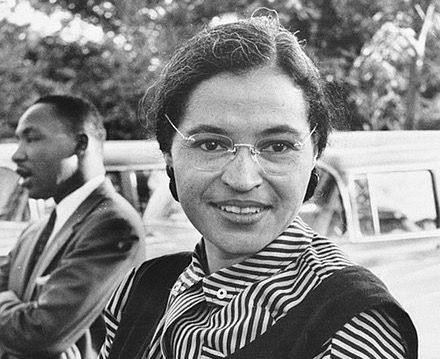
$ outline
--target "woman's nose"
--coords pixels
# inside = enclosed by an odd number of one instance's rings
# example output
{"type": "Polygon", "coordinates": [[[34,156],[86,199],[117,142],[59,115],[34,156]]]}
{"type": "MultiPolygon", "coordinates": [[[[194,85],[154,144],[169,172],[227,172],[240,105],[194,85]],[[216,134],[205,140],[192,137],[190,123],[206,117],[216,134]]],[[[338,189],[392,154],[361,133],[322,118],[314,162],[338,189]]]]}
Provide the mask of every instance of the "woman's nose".
{"type": "Polygon", "coordinates": [[[257,158],[251,153],[250,148],[238,148],[237,152],[231,160],[224,166],[221,178],[223,182],[233,189],[239,192],[246,192],[251,190],[256,187],[260,186],[263,182],[263,175],[262,177],[263,170],[258,162],[257,158]]]}

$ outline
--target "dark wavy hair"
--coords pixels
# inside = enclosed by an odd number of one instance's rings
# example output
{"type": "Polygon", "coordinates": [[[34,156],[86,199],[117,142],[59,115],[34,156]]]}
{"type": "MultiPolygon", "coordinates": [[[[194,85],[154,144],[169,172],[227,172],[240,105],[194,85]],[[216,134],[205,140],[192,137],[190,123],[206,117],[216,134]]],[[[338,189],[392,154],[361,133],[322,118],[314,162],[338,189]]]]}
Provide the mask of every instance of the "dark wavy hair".
{"type": "Polygon", "coordinates": [[[271,66],[276,67],[289,76],[302,90],[308,105],[308,119],[311,129],[316,126],[314,138],[320,156],[325,147],[334,115],[334,109],[324,82],[312,60],[307,56],[295,35],[280,25],[277,17],[265,14],[246,19],[205,29],[186,42],[176,51],[162,71],[159,78],[147,91],[141,103],[141,110],[145,116],[147,129],[150,134],[155,135],[163,153],[169,153],[175,132],[165,118],[165,114],[172,118],[176,126],[181,122],[190,94],[201,82],[221,73],[243,74],[262,67],[271,66]]]}

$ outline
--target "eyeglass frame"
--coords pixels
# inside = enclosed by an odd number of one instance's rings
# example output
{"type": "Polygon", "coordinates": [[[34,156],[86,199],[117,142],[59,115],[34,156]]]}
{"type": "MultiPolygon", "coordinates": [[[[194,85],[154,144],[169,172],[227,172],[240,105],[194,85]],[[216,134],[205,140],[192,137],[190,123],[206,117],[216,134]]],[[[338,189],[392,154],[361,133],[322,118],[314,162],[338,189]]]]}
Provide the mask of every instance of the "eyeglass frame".
{"type": "MultiPolygon", "coordinates": [[[[233,154],[232,160],[229,160],[227,163],[231,162],[235,157],[238,152],[238,147],[247,147],[251,154],[251,158],[257,163],[264,173],[268,173],[265,169],[261,164],[257,156],[261,154],[261,151],[257,149],[255,145],[243,143],[235,143],[229,136],[213,134],[219,136],[224,137],[229,139],[232,144],[232,148],[227,148],[226,151],[233,154]]],[[[307,139],[311,137],[315,132],[318,125],[316,124],[311,131],[300,140],[296,142],[293,146],[298,150],[302,149],[307,139]]],[[[180,135],[183,140],[188,141],[195,141],[193,135],[189,136],[185,136],[174,124],[171,120],[167,114],[164,114],[165,117],[174,130],[180,135]]],[[[199,170],[204,171],[211,171],[213,170],[198,168],[199,170]]]]}

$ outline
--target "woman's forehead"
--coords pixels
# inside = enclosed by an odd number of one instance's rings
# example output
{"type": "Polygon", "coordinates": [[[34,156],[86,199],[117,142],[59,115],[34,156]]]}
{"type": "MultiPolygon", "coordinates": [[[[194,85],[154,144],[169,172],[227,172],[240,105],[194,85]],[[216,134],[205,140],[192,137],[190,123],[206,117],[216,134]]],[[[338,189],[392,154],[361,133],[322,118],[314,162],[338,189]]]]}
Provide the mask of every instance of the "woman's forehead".
{"type": "Polygon", "coordinates": [[[293,80],[288,76],[272,69],[263,68],[241,75],[237,75],[226,73],[221,74],[204,81],[194,90],[189,98],[180,128],[192,131],[195,127],[208,126],[226,127],[231,129],[245,127],[249,129],[263,131],[270,127],[288,126],[299,132],[308,129],[307,106],[302,90],[294,84],[293,80]]]}
{"type": "Polygon", "coordinates": [[[226,101],[228,100],[233,102],[237,101],[246,102],[255,99],[264,100],[268,95],[271,101],[277,100],[282,102],[284,99],[280,90],[288,88],[299,95],[302,94],[302,89],[295,83],[293,79],[276,67],[263,67],[240,74],[225,72],[216,75],[199,83],[193,91],[189,99],[196,100],[203,95],[206,96],[221,97],[226,101]]]}

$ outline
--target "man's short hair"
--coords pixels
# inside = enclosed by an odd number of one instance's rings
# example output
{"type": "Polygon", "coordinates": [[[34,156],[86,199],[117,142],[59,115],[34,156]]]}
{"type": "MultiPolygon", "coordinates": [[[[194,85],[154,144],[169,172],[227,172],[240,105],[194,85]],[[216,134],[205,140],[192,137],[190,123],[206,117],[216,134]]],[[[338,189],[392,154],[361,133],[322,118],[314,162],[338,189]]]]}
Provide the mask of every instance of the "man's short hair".
{"type": "Polygon", "coordinates": [[[33,104],[47,104],[52,106],[71,131],[76,134],[85,131],[100,141],[104,141],[106,136],[106,131],[104,127],[104,123],[103,118],[96,107],[90,102],[80,97],[69,95],[61,94],[59,95],[52,95],[44,96],[36,100],[33,104]]]}

